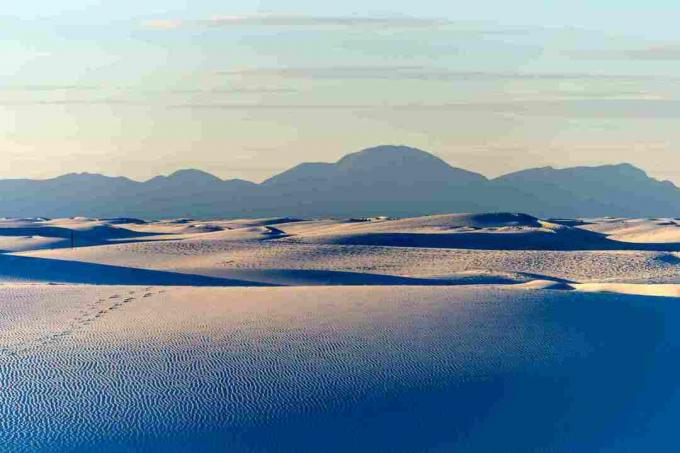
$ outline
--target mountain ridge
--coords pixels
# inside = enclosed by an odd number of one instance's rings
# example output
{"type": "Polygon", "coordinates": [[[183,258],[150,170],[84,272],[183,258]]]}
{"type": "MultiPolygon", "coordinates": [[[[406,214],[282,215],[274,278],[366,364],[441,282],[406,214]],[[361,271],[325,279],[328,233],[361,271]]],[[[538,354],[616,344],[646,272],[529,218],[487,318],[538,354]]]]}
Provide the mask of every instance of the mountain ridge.
{"type": "Polygon", "coordinates": [[[559,168],[549,166],[526,169],[492,178],[451,165],[437,156],[422,150],[406,146],[383,145],[348,154],[334,163],[318,162],[301,163],[260,183],[237,179],[222,179],[203,170],[183,169],[140,182],[123,176],[109,176],[93,173],[71,173],[48,179],[0,179],[0,216],[13,217],[42,216],[90,216],[113,217],[132,216],[152,218],[177,217],[240,217],[293,215],[302,217],[391,215],[396,216],[423,215],[448,212],[516,211],[542,216],[680,216],[680,189],[671,182],[658,180],[647,175],[645,171],[627,163],[559,168]]]}

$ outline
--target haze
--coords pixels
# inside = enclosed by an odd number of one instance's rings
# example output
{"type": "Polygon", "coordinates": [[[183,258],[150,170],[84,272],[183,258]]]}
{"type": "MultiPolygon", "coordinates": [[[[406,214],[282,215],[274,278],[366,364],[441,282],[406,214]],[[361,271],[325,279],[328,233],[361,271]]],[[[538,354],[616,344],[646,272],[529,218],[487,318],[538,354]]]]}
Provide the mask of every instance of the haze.
{"type": "Polygon", "coordinates": [[[674,122],[680,113],[680,98],[676,76],[680,67],[680,37],[670,1],[616,2],[519,1],[515,2],[349,1],[338,4],[290,0],[221,2],[164,0],[103,2],[67,0],[52,4],[31,0],[4,5],[0,21],[6,36],[0,43],[4,69],[0,77],[0,178],[45,178],[77,170],[144,179],[186,167],[201,168],[226,179],[235,177],[259,181],[303,161],[334,161],[350,151],[383,143],[400,143],[431,150],[452,164],[492,176],[530,167],[588,165],[628,162],[647,170],[651,176],[680,183],[677,149],[680,137],[674,122]]]}

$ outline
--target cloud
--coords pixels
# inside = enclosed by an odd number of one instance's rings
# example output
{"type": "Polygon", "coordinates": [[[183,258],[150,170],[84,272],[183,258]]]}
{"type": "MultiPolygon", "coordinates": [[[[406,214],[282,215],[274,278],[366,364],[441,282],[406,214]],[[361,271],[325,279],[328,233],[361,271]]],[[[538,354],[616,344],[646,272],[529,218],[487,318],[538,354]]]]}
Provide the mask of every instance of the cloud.
{"type": "Polygon", "coordinates": [[[599,49],[573,50],[562,53],[573,58],[587,60],[621,60],[644,61],[671,61],[680,60],[680,45],[664,45],[662,46],[653,46],[644,48],[626,49],[599,49]]]}
{"type": "Polygon", "coordinates": [[[406,16],[373,17],[359,16],[318,16],[296,15],[265,15],[238,15],[216,16],[210,19],[196,20],[161,19],[149,20],[142,23],[144,27],[153,29],[166,30],[187,26],[201,27],[296,27],[339,28],[428,28],[444,26],[452,24],[451,20],[440,18],[422,18],[406,16]]]}
{"type": "Polygon", "coordinates": [[[460,71],[440,68],[417,66],[408,66],[372,65],[370,66],[337,66],[315,67],[278,67],[237,69],[218,71],[219,75],[230,76],[271,77],[289,79],[371,80],[397,80],[462,81],[505,80],[595,80],[641,80],[645,81],[654,79],[667,80],[667,78],[655,76],[642,76],[588,73],[532,73],[510,72],[460,71]]]}
{"type": "Polygon", "coordinates": [[[445,19],[406,17],[408,16],[388,17],[330,16],[279,15],[257,15],[253,16],[227,16],[217,17],[204,22],[209,25],[220,26],[267,26],[314,27],[318,26],[325,27],[378,27],[415,28],[447,25],[451,22],[445,19]]]}
{"type": "MultiPolygon", "coordinates": [[[[256,94],[287,94],[300,93],[298,89],[285,87],[251,86],[189,88],[147,89],[139,87],[129,86],[83,85],[6,85],[0,87],[0,92],[21,94],[26,93],[38,93],[48,95],[66,93],[71,94],[81,92],[109,92],[121,95],[151,94],[156,95],[208,95],[231,94],[237,95],[256,94]]],[[[81,102],[77,100],[37,100],[33,99],[25,100],[18,99],[13,101],[19,104],[40,103],[58,103],[81,102]]]]}
{"type": "Polygon", "coordinates": [[[491,91],[483,98],[447,101],[445,95],[437,102],[424,102],[374,101],[349,96],[342,102],[324,102],[313,97],[284,96],[298,91],[273,84],[222,86],[149,90],[122,87],[104,88],[104,92],[92,91],[93,96],[75,92],[65,96],[48,96],[50,90],[100,89],[96,86],[89,87],[50,85],[33,85],[18,88],[45,92],[45,95],[0,98],[0,106],[9,107],[35,106],[78,107],[99,106],[113,108],[146,108],[216,110],[242,112],[271,111],[284,116],[288,112],[375,112],[381,115],[407,115],[415,112],[481,114],[493,114],[517,117],[604,118],[677,118],[680,114],[680,100],[628,84],[616,85],[619,79],[627,81],[629,76],[550,73],[463,72],[443,69],[431,69],[412,66],[346,66],[334,68],[260,68],[248,70],[229,71],[225,74],[263,74],[287,77],[406,78],[444,80],[485,80],[498,81],[502,89],[495,93],[491,91]],[[513,80],[575,80],[575,84],[561,83],[548,89],[525,88],[508,86],[504,81],[513,80]],[[273,94],[259,97],[229,95],[252,94],[273,94]],[[582,82],[591,79],[598,81],[592,86],[582,82]]]}
{"type": "Polygon", "coordinates": [[[431,113],[494,114],[508,115],[520,117],[539,117],[597,119],[673,119],[680,116],[680,100],[646,99],[576,99],[574,100],[553,100],[478,102],[420,103],[313,104],[218,103],[191,103],[170,105],[169,108],[209,109],[229,111],[322,111],[380,112],[381,115],[390,114],[431,113]]]}
{"type": "Polygon", "coordinates": [[[282,67],[254,68],[227,70],[218,72],[219,75],[228,76],[241,76],[274,77],[292,79],[377,79],[410,78],[414,77],[421,78],[426,74],[421,67],[414,66],[330,66],[328,67],[282,67]]]}
{"type": "Polygon", "coordinates": [[[530,117],[584,119],[644,119],[665,120],[676,119],[680,114],[680,100],[668,99],[595,99],[518,101],[514,100],[491,102],[408,103],[350,103],[344,104],[260,103],[210,102],[186,102],[182,103],[162,102],[143,102],[114,99],[46,101],[0,101],[0,107],[5,106],[19,107],[24,106],[87,107],[130,108],[153,108],[226,111],[239,112],[277,112],[277,115],[286,115],[296,112],[350,112],[354,114],[359,112],[376,114],[383,118],[387,115],[434,114],[442,115],[456,113],[466,115],[478,114],[489,115],[500,115],[521,118],[530,117]]]}
{"type": "Polygon", "coordinates": [[[32,92],[33,91],[41,92],[64,91],[91,91],[105,89],[105,86],[95,85],[39,85],[10,85],[0,86],[0,91],[32,92]]]}
{"type": "Polygon", "coordinates": [[[0,99],[0,106],[11,107],[54,106],[139,106],[149,106],[151,103],[130,100],[118,99],[78,99],[56,100],[4,100],[0,99]]]}
{"type": "Polygon", "coordinates": [[[166,19],[155,19],[151,20],[143,21],[142,25],[146,28],[161,30],[168,30],[177,28],[181,27],[184,23],[180,20],[166,19]]]}
{"type": "Polygon", "coordinates": [[[169,90],[168,93],[183,94],[286,94],[299,93],[298,89],[278,87],[242,87],[230,88],[217,88],[195,89],[177,89],[169,90]]]}

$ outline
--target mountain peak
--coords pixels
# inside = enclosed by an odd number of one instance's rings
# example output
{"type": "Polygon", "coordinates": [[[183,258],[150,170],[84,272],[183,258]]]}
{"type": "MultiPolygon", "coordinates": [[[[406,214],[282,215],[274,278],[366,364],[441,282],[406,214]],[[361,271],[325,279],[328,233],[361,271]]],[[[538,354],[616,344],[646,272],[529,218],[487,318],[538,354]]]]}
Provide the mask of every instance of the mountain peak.
{"type": "Polygon", "coordinates": [[[180,169],[171,174],[166,178],[173,179],[182,179],[203,180],[222,181],[221,179],[212,174],[202,170],[196,169],[180,169]]]}
{"type": "Polygon", "coordinates": [[[168,190],[185,187],[202,188],[214,188],[221,187],[224,182],[219,178],[211,174],[201,170],[193,169],[182,169],[172,173],[167,176],[157,176],[145,182],[144,184],[157,189],[168,190]]]}
{"type": "Polygon", "coordinates": [[[128,183],[134,182],[127,177],[117,176],[118,177],[104,175],[99,173],[79,172],[73,172],[52,178],[52,181],[63,183],[75,183],[115,181],[128,183]]]}
{"type": "Polygon", "coordinates": [[[647,177],[647,173],[643,170],[629,163],[620,163],[609,166],[621,173],[634,174],[647,177]]]}
{"type": "Polygon", "coordinates": [[[430,180],[437,180],[456,179],[462,182],[480,182],[487,179],[483,176],[473,172],[453,167],[439,157],[420,149],[402,145],[383,145],[369,148],[348,155],[339,160],[335,165],[343,172],[362,173],[374,173],[379,179],[382,172],[388,172],[395,177],[402,177],[407,179],[430,180]]]}
{"type": "Polygon", "coordinates": [[[96,173],[82,172],[72,172],[59,176],[53,179],[84,179],[103,178],[107,178],[107,176],[100,174],[96,173]]]}
{"type": "Polygon", "coordinates": [[[612,176],[621,175],[629,177],[649,178],[645,171],[629,163],[622,163],[618,164],[611,164],[592,166],[581,166],[562,168],[557,168],[550,166],[532,168],[506,174],[495,179],[498,181],[506,181],[515,180],[519,178],[536,177],[554,178],[560,176],[584,177],[589,176],[605,175],[612,176]]]}
{"type": "Polygon", "coordinates": [[[403,163],[410,160],[415,160],[435,162],[444,166],[450,167],[449,164],[434,155],[419,149],[402,145],[381,145],[375,147],[367,148],[357,152],[349,154],[340,159],[336,164],[340,167],[353,167],[364,164],[376,162],[387,163],[403,163]]]}

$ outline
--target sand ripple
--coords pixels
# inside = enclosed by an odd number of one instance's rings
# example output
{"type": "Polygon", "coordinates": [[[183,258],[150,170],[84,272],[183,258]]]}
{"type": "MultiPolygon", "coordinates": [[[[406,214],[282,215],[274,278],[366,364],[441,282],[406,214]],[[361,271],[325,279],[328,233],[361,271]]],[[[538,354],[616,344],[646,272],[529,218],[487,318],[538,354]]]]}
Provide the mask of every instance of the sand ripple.
{"type": "Polygon", "coordinates": [[[680,412],[680,399],[675,391],[680,373],[673,359],[680,345],[677,322],[680,309],[663,299],[607,295],[459,288],[180,288],[55,286],[0,286],[0,346],[0,442],[3,451],[442,451],[570,451],[600,451],[605,445],[613,451],[648,450],[674,438],[675,422],[680,412]]]}

